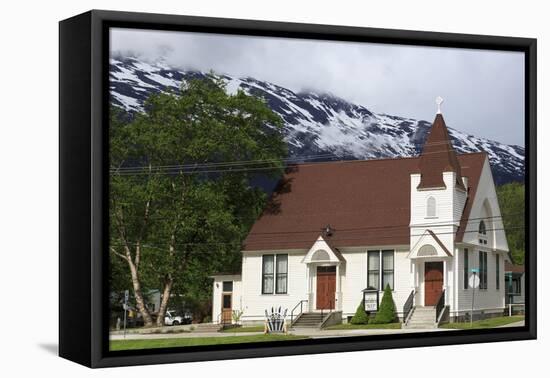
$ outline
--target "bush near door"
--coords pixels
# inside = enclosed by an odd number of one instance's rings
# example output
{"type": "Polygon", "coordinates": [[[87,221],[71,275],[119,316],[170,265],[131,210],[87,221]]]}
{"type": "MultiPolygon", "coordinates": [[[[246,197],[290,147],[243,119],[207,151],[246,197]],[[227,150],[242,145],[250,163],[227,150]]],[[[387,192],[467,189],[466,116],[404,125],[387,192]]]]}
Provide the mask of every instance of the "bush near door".
{"type": "Polygon", "coordinates": [[[380,305],[379,310],[376,314],[375,318],[370,321],[371,324],[386,324],[395,322],[396,318],[396,310],[392,295],[392,291],[389,285],[387,285],[384,291],[383,297],[380,305]]]}
{"type": "Polygon", "coordinates": [[[365,311],[364,304],[362,300],[357,308],[355,315],[352,318],[350,322],[352,324],[356,325],[363,324],[367,324],[368,320],[368,317],[365,311]]]}

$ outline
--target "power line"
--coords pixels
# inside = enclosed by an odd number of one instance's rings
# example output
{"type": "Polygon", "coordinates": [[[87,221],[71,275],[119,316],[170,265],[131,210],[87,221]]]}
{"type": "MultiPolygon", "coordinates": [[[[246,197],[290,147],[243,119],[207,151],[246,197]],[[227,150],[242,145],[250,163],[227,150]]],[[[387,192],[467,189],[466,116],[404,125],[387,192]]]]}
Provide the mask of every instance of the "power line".
{"type": "Polygon", "coordinates": [[[303,160],[312,160],[319,159],[327,157],[338,157],[332,153],[324,153],[326,154],[311,155],[307,155],[291,157],[283,159],[266,159],[234,161],[220,162],[188,164],[161,165],[155,166],[146,166],[126,167],[116,168],[116,170],[127,170],[138,169],[147,170],[151,168],[174,168],[172,167],[181,168],[211,167],[238,165],[251,164],[261,164],[266,163],[286,161],[303,160]]]}
{"type": "MultiPolygon", "coordinates": [[[[236,161],[229,163],[219,163],[219,166],[204,166],[207,170],[202,170],[200,165],[195,164],[163,166],[148,166],[134,167],[112,168],[110,170],[111,175],[125,176],[159,174],[166,174],[171,175],[176,173],[189,174],[212,173],[238,173],[251,171],[272,170],[278,170],[283,167],[258,167],[242,168],[248,163],[236,161]],[[184,169],[195,169],[192,171],[184,171],[184,169]],[[238,167],[238,169],[230,169],[233,167],[238,167]]],[[[295,164],[290,164],[285,168],[315,166],[328,162],[299,163],[300,160],[309,160],[302,157],[298,158],[294,158],[259,161],[250,165],[255,165],[279,162],[292,162],[296,160],[295,164]]],[[[384,160],[412,159],[427,155],[446,153],[446,151],[438,151],[436,152],[429,152],[423,153],[419,156],[372,159],[360,160],[356,159],[331,161],[331,163],[357,163],[384,160]]],[[[354,157],[351,155],[346,155],[340,156],[333,154],[327,154],[327,157],[330,156],[341,159],[347,156],[354,157]]],[[[323,157],[316,157],[311,160],[320,159],[323,157]]],[[[462,169],[468,168],[468,166],[461,166],[462,169]]],[[[204,163],[207,164],[218,164],[216,163],[204,163]]]]}
{"type": "MultiPolygon", "coordinates": [[[[191,242],[187,243],[174,243],[175,246],[209,245],[227,245],[234,246],[240,243],[234,242],[191,242]]],[[[425,235],[425,233],[419,234],[410,234],[405,234],[381,235],[375,237],[378,239],[394,239],[398,237],[420,237],[425,235]]],[[[337,242],[348,241],[363,240],[364,237],[351,238],[347,237],[348,238],[338,238],[333,240],[329,240],[329,242],[337,242]]],[[[283,244],[288,242],[284,240],[260,240],[262,241],[252,242],[249,244],[260,243],[264,244],[267,243],[281,243],[283,244]]],[[[514,229],[520,229],[525,227],[516,227],[486,229],[486,231],[504,231],[514,229]]],[[[456,234],[456,230],[451,232],[433,232],[436,236],[456,234]]],[[[167,246],[163,247],[158,245],[142,244],[140,245],[143,247],[149,246],[166,250],[170,247],[167,246]]],[[[292,240],[293,243],[300,242],[315,242],[315,240],[309,239],[305,239],[303,240],[292,240]]],[[[125,243],[113,243],[109,246],[125,246],[125,243]]],[[[478,230],[465,230],[464,233],[478,233],[478,230]]],[[[135,246],[138,243],[129,243],[129,245],[135,246]]]]}
{"type": "MultiPolygon", "coordinates": [[[[367,230],[385,229],[411,227],[426,227],[433,226],[437,227],[440,226],[451,225],[454,223],[460,223],[463,221],[482,220],[486,220],[500,218],[504,218],[501,214],[500,216],[482,217],[466,218],[462,218],[458,220],[447,221],[443,221],[427,223],[422,223],[410,225],[410,224],[391,225],[379,226],[365,227],[361,227],[340,229],[336,228],[332,230],[335,232],[345,232],[367,230]]],[[[293,231],[267,232],[255,232],[254,235],[286,234],[291,234],[308,233],[322,230],[320,228],[315,230],[293,231]]],[[[512,215],[517,215],[521,214],[524,215],[524,213],[513,213],[512,215]]]]}
{"type": "MultiPolygon", "coordinates": [[[[467,220],[501,218],[517,215],[525,215],[525,212],[515,212],[513,213],[502,213],[498,216],[485,217],[461,218],[457,221],[467,220]]],[[[398,211],[405,210],[409,211],[411,207],[385,207],[381,206],[379,207],[369,207],[369,212],[378,211],[398,211]]],[[[307,213],[303,214],[285,214],[285,217],[317,217],[326,215],[326,213],[307,213]]],[[[233,219],[252,220],[259,220],[264,214],[260,214],[259,216],[253,217],[238,216],[236,215],[232,217],[233,219]]],[[[162,220],[173,219],[173,216],[160,216],[150,215],[147,219],[162,220]]],[[[330,212],[330,216],[346,214],[356,214],[358,211],[339,211],[339,212],[330,212]]],[[[143,214],[125,214],[123,218],[143,218],[143,214]]],[[[184,210],[205,210],[201,207],[199,208],[188,208],[184,210]]],[[[445,221],[438,222],[433,222],[428,224],[441,223],[449,223],[445,221]]],[[[498,197],[485,197],[493,199],[498,197]]],[[[403,226],[410,226],[407,224],[403,226]]]]}

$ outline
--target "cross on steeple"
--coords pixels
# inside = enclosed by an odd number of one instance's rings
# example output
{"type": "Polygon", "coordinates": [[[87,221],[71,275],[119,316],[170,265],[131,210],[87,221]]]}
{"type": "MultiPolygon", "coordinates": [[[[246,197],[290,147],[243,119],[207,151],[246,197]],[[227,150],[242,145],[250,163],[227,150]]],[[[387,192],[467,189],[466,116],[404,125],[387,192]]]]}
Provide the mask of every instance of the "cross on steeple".
{"type": "Polygon", "coordinates": [[[437,108],[438,106],[437,110],[437,114],[441,114],[441,105],[444,101],[442,97],[438,96],[437,95],[435,102],[436,100],[437,108]]]}

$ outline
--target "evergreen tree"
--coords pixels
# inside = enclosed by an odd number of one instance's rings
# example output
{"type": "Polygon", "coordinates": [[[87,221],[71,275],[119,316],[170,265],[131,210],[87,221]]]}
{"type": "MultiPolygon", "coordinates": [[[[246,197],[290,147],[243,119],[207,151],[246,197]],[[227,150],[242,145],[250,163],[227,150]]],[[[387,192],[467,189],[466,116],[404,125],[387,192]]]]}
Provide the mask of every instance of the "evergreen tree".
{"type": "Polygon", "coordinates": [[[377,324],[382,324],[393,323],[396,319],[396,310],[392,295],[392,291],[388,283],[387,284],[383,295],[379,310],[376,314],[375,318],[370,323],[377,324]]]}
{"type": "Polygon", "coordinates": [[[354,315],[351,320],[351,324],[367,324],[368,320],[368,317],[365,311],[364,302],[362,299],[354,315]]]}
{"type": "Polygon", "coordinates": [[[497,194],[502,215],[502,219],[512,260],[516,264],[524,265],[525,247],[525,188],[524,184],[514,182],[497,187],[497,194]]]}

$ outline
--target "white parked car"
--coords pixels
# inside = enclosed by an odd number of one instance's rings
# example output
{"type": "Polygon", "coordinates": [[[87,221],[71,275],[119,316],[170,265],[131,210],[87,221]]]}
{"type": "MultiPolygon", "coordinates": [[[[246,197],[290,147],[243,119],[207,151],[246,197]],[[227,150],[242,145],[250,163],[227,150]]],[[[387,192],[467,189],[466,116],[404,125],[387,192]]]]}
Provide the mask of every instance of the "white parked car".
{"type": "Polygon", "coordinates": [[[165,317],[164,320],[165,325],[171,326],[175,326],[183,324],[183,320],[181,316],[175,316],[175,311],[166,311],[165,317]]]}

